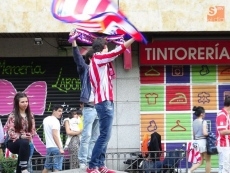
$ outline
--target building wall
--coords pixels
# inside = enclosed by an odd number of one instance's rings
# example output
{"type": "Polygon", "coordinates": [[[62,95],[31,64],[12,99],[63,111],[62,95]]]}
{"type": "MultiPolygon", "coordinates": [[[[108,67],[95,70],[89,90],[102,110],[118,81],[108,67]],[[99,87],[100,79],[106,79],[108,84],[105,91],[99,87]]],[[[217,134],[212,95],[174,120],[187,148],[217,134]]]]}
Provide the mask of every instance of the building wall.
{"type": "MultiPolygon", "coordinates": [[[[170,0],[158,1],[160,0],[146,0],[141,2],[130,0],[113,0],[127,16],[132,23],[141,31],[227,31],[230,27],[230,17],[229,19],[230,9],[230,1],[206,0],[199,1],[181,0],[174,1],[170,0]]],[[[12,0],[1,2],[0,11],[0,32],[14,33],[27,32],[67,32],[75,25],[63,23],[53,18],[51,11],[52,0],[32,0],[28,1],[12,0]]]]}
{"type": "Polygon", "coordinates": [[[118,148],[118,151],[135,151],[139,150],[140,146],[140,111],[139,94],[140,90],[139,69],[139,55],[138,44],[133,44],[132,49],[132,56],[133,62],[132,66],[133,66],[131,70],[124,70],[123,65],[123,58],[117,58],[115,62],[116,62],[116,68],[117,78],[114,83],[114,93],[116,102],[115,107],[115,116],[113,130],[113,134],[111,139],[109,143],[109,148],[114,148],[114,149],[118,148]],[[113,146],[114,143],[118,146],[113,146]]]}
{"type": "Polygon", "coordinates": [[[156,0],[146,0],[141,2],[137,1],[129,0],[119,0],[119,6],[121,10],[123,10],[128,17],[131,22],[142,31],[212,31],[229,30],[230,20],[228,17],[230,13],[229,7],[230,3],[229,1],[207,0],[192,1],[188,0],[166,0],[162,1],[156,0]],[[219,22],[215,21],[208,21],[208,13],[209,15],[209,20],[224,20],[219,22]],[[223,18],[221,14],[223,12],[224,16],[223,18]],[[219,5],[221,7],[215,7],[219,5]]]}

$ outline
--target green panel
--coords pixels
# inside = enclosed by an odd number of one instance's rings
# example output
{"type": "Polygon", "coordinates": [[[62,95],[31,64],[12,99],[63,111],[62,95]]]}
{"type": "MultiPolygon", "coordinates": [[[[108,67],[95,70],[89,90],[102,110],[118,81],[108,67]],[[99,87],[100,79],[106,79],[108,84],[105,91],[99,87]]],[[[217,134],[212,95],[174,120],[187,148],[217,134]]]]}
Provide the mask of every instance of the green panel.
{"type": "Polygon", "coordinates": [[[164,109],[164,86],[141,86],[140,89],[141,111],[163,111],[164,109]]]}
{"type": "Polygon", "coordinates": [[[216,66],[206,65],[200,66],[202,65],[198,65],[196,66],[192,66],[192,83],[205,83],[216,82],[216,66]]]}
{"type": "Polygon", "coordinates": [[[191,120],[191,114],[181,113],[178,113],[174,114],[166,114],[166,140],[190,140],[192,139],[191,120]]]}

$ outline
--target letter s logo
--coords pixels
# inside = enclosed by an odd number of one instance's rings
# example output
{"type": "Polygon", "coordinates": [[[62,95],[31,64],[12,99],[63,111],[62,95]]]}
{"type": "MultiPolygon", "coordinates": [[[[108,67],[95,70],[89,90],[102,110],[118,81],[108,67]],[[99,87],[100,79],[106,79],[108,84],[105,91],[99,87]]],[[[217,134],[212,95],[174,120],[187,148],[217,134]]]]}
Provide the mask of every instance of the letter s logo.
{"type": "Polygon", "coordinates": [[[209,16],[213,16],[216,15],[217,11],[217,8],[215,7],[210,7],[209,10],[208,16],[209,14],[209,16]]]}

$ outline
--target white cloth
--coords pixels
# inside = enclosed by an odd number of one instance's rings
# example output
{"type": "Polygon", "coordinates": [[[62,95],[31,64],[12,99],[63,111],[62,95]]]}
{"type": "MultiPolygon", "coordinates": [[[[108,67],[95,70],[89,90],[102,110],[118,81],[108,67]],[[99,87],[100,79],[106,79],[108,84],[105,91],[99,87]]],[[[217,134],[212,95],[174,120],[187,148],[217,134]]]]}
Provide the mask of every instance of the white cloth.
{"type": "Polygon", "coordinates": [[[89,102],[94,102],[94,96],[93,87],[91,83],[91,91],[89,99],[89,102]]]}
{"type": "Polygon", "coordinates": [[[193,142],[198,144],[198,146],[197,146],[200,153],[202,153],[207,152],[206,141],[206,139],[201,139],[197,140],[193,140],[195,141],[193,142]]]}
{"type": "Polygon", "coordinates": [[[12,158],[17,160],[18,156],[19,155],[11,153],[9,149],[7,147],[5,150],[5,157],[8,158],[12,158]]]}
{"type": "Polygon", "coordinates": [[[62,147],[62,144],[60,136],[60,126],[61,128],[59,120],[54,116],[49,116],[47,117],[43,120],[43,125],[45,136],[46,144],[46,148],[57,147],[58,147],[55,142],[53,138],[52,131],[53,129],[58,130],[58,136],[59,142],[61,145],[62,147]]]}
{"type": "Polygon", "coordinates": [[[217,147],[218,151],[219,163],[219,173],[230,173],[230,148],[228,147],[217,147]]]}
{"type": "Polygon", "coordinates": [[[4,133],[2,123],[0,118],[0,144],[3,143],[4,143],[4,133]]]}
{"type": "MultiPolygon", "coordinates": [[[[69,122],[70,130],[78,132],[76,131],[80,131],[79,125],[81,120],[80,120],[79,116],[78,118],[70,118],[72,119],[68,118],[65,118],[63,123],[65,124],[65,120],[66,122],[68,119],[69,122]]],[[[67,149],[70,141],[71,141],[71,140],[73,136],[69,135],[67,135],[67,138],[65,144],[64,149],[67,149]]]]}
{"type": "Polygon", "coordinates": [[[79,128],[80,118],[71,118],[70,120],[69,118],[69,122],[70,130],[72,130],[76,132],[81,130],[79,128]]]}

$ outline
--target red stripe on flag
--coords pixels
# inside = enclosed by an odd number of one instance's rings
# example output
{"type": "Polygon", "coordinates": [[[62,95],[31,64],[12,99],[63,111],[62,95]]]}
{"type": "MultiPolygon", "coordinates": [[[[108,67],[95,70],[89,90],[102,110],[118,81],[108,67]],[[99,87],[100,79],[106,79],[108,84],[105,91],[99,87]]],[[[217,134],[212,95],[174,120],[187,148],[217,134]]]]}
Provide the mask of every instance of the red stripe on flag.
{"type": "Polygon", "coordinates": [[[86,0],[78,0],[77,5],[76,3],[76,7],[74,13],[77,14],[82,14],[84,10],[85,6],[86,5],[88,1],[86,0]]]}
{"type": "Polygon", "coordinates": [[[100,2],[97,7],[95,11],[96,15],[98,13],[102,13],[106,11],[107,8],[110,4],[111,3],[107,1],[109,0],[103,0],[105,1],[100,1],[100,2]]]}
{"type": "Polygon", "coordinates": [[[111,22],[114,22],[119,23],[123,21],[121,20],[124,20],[116,15],[112,15],[114,14],[110,15],[110,14],[106,16],[103,21],[105,28],[109,26],[111,22]]]}
{"type": "Polygon", "coordinates": [[[140,33],[125,20],[122,18],[116,15],[108,15],[108,17],[107,15],[103,21],[104,27],[105,28],[109,27],[109,24],[110,26],[111,22],[113,22],[117,23],[117,28],[121,28],[128,33],[128,34],[134,38],[136,39],[134,40],[141,41],[142,39],[142,37],[140,33]],[[130,31],[130,28],[132,28],[132,31],[130,31]]]}
{"type": "Polygon", "coordinates": [[[117,13],[121,16],[125,18],[127,17],[119,10],[117,13]]]}
{"type": "Polygon", "coordinates": [[[76,7],[74,7],[74,11],[71,11],[71,14],[65,14],[64,11],[69,11],[67,10],[68,6],[63,6],[64,0],[54,0],[53,2],[52,9],[52,13],[55,18],[64,22],[70,23],[74,23],[82,27],[85,26],[84,30],[96,30],[96,32],[99,32],[107,34],[119,34],[126,33],[128,34],[136,40],[138,41],[142,41],[146,43],[145,39],[141,34],[128,20],[122,13],[118,8],[116,4],[114,4],[109,0],[102,0],[96,1],[100,3],[96,5],[95,6],[94,0],[82,0],[74,1],[74,5],[76,5],[76,7]],[[84,17],[88,15],[89,17],[87,18],[84,17]],[[110,12],[106,10],[111,10],[111,12],[110,12]],[[86,5],[87,7],[87,12],[86,9],[86,5]],[[65,8],[64,10],[60,9],[65,8]]]}

